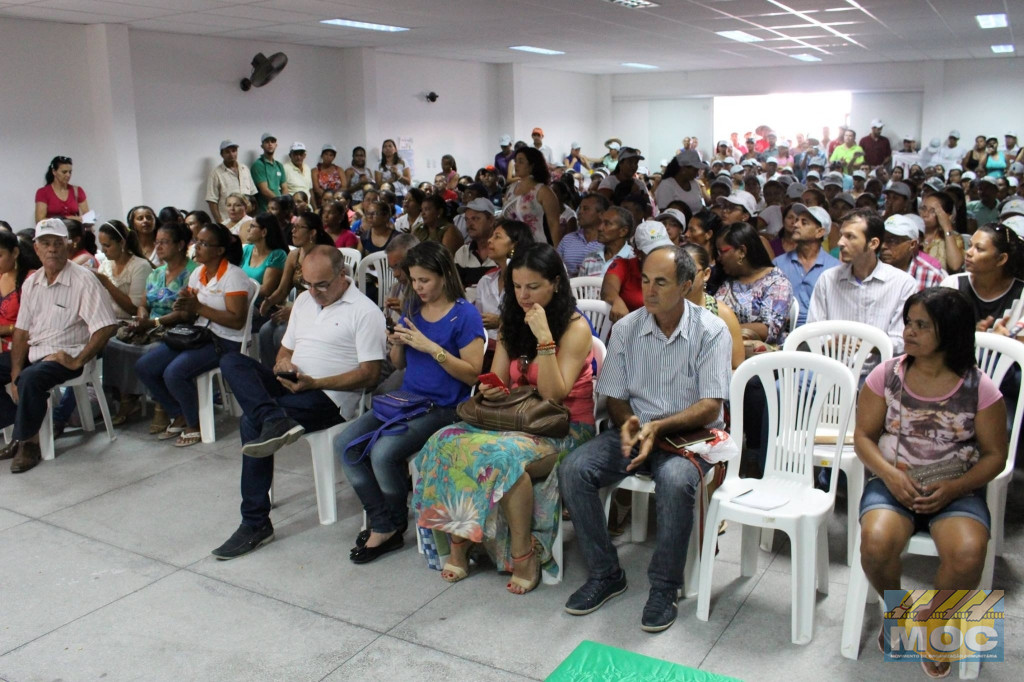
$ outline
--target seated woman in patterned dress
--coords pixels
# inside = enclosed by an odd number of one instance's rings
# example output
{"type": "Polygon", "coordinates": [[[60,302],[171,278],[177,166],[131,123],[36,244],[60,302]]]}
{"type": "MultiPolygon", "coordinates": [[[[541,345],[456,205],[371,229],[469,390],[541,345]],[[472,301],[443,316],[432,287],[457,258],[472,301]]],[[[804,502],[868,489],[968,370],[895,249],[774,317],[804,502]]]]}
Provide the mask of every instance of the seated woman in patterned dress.
{"type": "MultiPolygon", "coordinates": [[[[467,577],[471,544],[484,542],[499,569],[513,573],[506,589],[520,595],[536,588],[542,570],[558,572],[550,553],[560,515],[556,464],[569,452],[594,436],[593,400],[592,337],[588,322],[577,312],[565,268],[556,251],[548,244],[535,244],[517,251],[507,267],[504,298],[501,308],[501,332],[491,369],[508,386],[533,385],[543,398],[564,404],[570,411],[570,434],[563,438],[540,437],[520,432],[491,432],[461,422],[434,433],[415,460],[420,474],[412,499],[420,527],[451,534],[451,556],[441,575],[451,583],[467,577]]],[[[477,390],[490,397],[499,397],[503,389],[482,387],[477,390]]]]}

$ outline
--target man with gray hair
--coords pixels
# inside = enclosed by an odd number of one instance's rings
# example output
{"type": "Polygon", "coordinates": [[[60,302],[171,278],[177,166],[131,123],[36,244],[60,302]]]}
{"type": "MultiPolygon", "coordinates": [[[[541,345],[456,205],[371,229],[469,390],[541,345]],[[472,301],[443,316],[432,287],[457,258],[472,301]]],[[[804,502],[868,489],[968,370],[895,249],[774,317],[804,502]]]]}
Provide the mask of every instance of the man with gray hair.
{"type": "Polygon", "coordinates": [[[280,447],[297,440],[306,431],[322,430],[356,416],[361,390],[374,387],[378,383],[386,342],[386,326],[382,311],[353,285],[342,256],[336,248],[322,245],[312,248],[303,261],[303,276],[307,289],[295,301],[273,371],[256,360],[235,351],[222,356],[219,367],[244,411],[239,425],[243,456],[241,482],[241,525],[227,541],[211,553],[220,560],[233,559],[254,550],[273,539],[269,495],[274,469],[273,455],[280,447]]]}
{"type": "Polygon", "coordinates": [[[630,258],[634,256],[634,252],[629,243],[632,238],[635,227],[634,215],[628,210],[619,206],[613,206],[601,214],[601,221],[597,233],[597,239],[604,247],[594,251],[583,259],[576,276],[604,276],[612,262],[616,258],[630,258]]]}
{"type": "Polygon", "coordinates": [[[694,529],[694,502],[701,480],[711,465],[698,458],[697,465],[674,453],[664,438],[703,428],[723,428],[723,402],[729,398],[732,344],[726,324],[716,315],[686,300],[696,273],[696,264],[685,250],[670,244],[653,249],[645,258],[642,271],[644,307],[631,312],[613,327],[608,353],[595,390],[608,398],[608,411],[617,429],[608,429],[568,455],[559,468],[560,491],[573,519],[576,535],[588,568],[589,578],[568,600],[564,610],[573,615],[587,615],[626,590],[627,583],[609,534],[599,491],[638,471],[648,473],[656,483],[657,540],[648,571],[650,592],[641,620],[641,629],[653,633],[669,628],[677,616],[677,591],[682,587],[689,533],[694,529]]]}

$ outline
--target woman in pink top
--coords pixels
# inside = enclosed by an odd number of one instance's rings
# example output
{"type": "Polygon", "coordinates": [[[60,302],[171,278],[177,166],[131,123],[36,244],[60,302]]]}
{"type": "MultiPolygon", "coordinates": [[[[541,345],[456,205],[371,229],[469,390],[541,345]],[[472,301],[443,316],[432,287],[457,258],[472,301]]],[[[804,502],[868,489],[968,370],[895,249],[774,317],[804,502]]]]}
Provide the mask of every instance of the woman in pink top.
{"type": "MultiPolygon", "coordinates": [[[[975,364],[974,328],[963,321],[973,319],[971,303],[957,290],[932,287],[909,297],[903,309],[905,354],[876,367],[868,377],[858,403],[854,441],[856,453],[870,473],[860,504],[861,536],[861,563],[870,583],[879,594],[901,588],[901,554],[914,531],[928,530],[934,540],[940,562],[932,587],[939,589],[975,589],[980,581],[989,540],[990,515],[983,488],[1004,470],[1007,452],[1006,408],[998,388],[975,364]],[[916,468],[939,464],[959,464],[963,472],[949,479],[922,484],[913,473],[916,468]]],[[[949,671],[949,663],[932,660],[925,655],[920,663],[929,677],[944,677],[949,671]]],[[[881,632],[878,646],[884,650],[881,632]]]]}
{"type": "Polygon", "coordinates": [[[71,218],[81,221],[81,216],[89,211],[86,195],[83,189],[70,184],[72,172],[72,159],[64,156],[55,156],[51,162],[45,176],[47,184],[36,192],[35,201],[35,219],[37,223],[46,218],[71,218]]]}
{"type": "MultiPolygon", "coordinates": [[[[513,573],[506,589],[517,595],[536,588],[542,571],[558,572],[550,551],[561,514],[556,465],[566,454],[594,436],[592,338],[589,324],[577,311],[563,263],[555,250],[547,244],[534,244],[516,252],[505,271],[505,295],[500,336],[490,370],[508,387],[533,386],[543,398],[566,405],[570,412],[570,433],[564,438],[542,437],[519,432],[497,432],[480,429],[462,422],[435,432],[415,460],[420,474],[414,492],[413,504],[419,515],[418,526],[451,535],[451,556],[441,575],[452,583],[467,577],[471,544],[485,542],[499,570],[513,573]]],[[[482,386],[477,389],[487,397],[499,397],[504,389],[482,386]]]]}

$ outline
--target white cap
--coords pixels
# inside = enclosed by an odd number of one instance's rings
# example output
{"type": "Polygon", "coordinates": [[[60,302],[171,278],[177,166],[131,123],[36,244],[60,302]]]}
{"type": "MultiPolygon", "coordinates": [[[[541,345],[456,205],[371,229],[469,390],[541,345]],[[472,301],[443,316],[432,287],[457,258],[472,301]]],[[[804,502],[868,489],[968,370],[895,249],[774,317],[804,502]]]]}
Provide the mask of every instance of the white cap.
{"type": "Polygon", "coordinates": [[[570,148],[572,150],[581,149],[581,147],[579,143],[575,141],[571,143],[570,148]]]}
{"type": "Polygon", "coordinates": [[[1016,138],[1017,136],[1016,132],[1012,131],[1014,130],[1010,130],[1003,134],[1007,137],[1012,137],[1016,138]]]}
{"type": "Polygon", "coordinates": [[[973,180],[977,179],[977,175],[972,171],[966,171],[961,174],[961,180],[973,180]]]}
{"type": "Polygon", "coordinates": [[[512,138],[509,134],[505,134],[500,137],[499,142],[500,146],[506,146],[512,144],[512,138]]]}
{"type": "Polygon", "coordinates": [[[766,159],[765,163],[768,164],[774,164],[778,165],[778,159],[774,156],[768,156],[766,159]]]}
{"type": "Polygon", "coordinates": [[[621,145],[617,142],[612,141],[614,142],[611,142],[607,145],[608,149],[613,150],[619,150],[621,145]]]}
{"type": "Polygon", "coordinates": [[[292,144],[290,148],[290,152],[302,151],[306,151],[306,146],[301,142],[296,141],[292,144]]]}
{"type": "Polygon", "coordinates": [[[337,153],[336,147],[330,143],[322,145],[321,154],[325,152],[329,151],[337,153]]]}
{"type": "Polygon", "coordinates": [[[1002,220],[1002,223],[1011,229],[1020,237],[1024,240],[1024,216],[1013,216],[1002,220]]]}
{"type": "Polygon", "coordinates": [[[662,218],[672,218],[682,226],[685,230],[687,226],[687,222],[684,214],[678,209],[672,208],[668,208],[659,213],[654,219],[660,222],[662,218]]]}
{"type": "Polygon", "coordinates": [[[949,132],[949,133],[948,137],[952,137],[958,139],[959,141],[960,137],[960,132],[958,129],[954,129],[949,132]]]}
{"type": "Polygon", "coordinates": [[[1024,215],[1024,199],[1018,198],[1014,198],[1005,202],[1002,207],[1000,213],[1000,217],[1012,214],[1017,214],[1024,215]]]}
{"type": "Polygon", "coordinates": [[[754,159],[748,159],[750,158],[746,159],[741,162],[741,166],[745,167],[750,166],[757,166],[758,162],[754,159]]]}
{"type": "Polygon", "coordinates": [[[719,140],[717,143],[716,148],[719,146],[728,146],[728,142],[725,140],[719,140]]]}
{"type": "Polygon", "coordinates": [[[34,239],[38,239],[44,236],[52,235],[68,238],[68,231],[66,225],[62,220],[55,218],[49,218],[38,222],[35,227],[34,239]]]}
{"type": "Polygon", "coordinates": [[[226,149],[234,147],[236,149],[239,145],[228,138],[220,143],[220,151],[222,152],[226,149]]]}
{"type": "Polygon", "coordinates": [[[725,197],[720,197],[718,200],[719,203],[729,203],[744,208],[748,214],[752,217],[756,214],[756,201],[751,193],[742,190],[738,190],[725,197]]]}
{"type": "Polygon", "coordinates": [[[729,156],[724,158],[724,163],[731,166],[736,164],[737,163],[735,158],[731,156],[729,156]]]}
{"type": "Polygon", "coordinates": [[[738,165],[735,165],[731,166],[730,171],[731,174],[742,173],[744,172],[744,167],[741,165],[736,164],[738,165]]]}
{"type": "Polygon", "coordinates": [[[870,123],[870,127],[875,128],[880,128],[884,127],[884,123],[882,119],[878,118],[874,118],[870,123]]]}
{"type": "Polygon", "coordinates": [[[783,219],[780,206],[776,205],[770,205],[760,212],[757,219],[765,221],[764,232],[774,238],[781,230],[783,226],[783,219]]]}
{"type": "Polygon", "coordinates": [[[884,223],[885,231],[891,234],[912,239],[919,239],[921,232],[917,224],[909,215],[901,214],[895,214],[886,219],[884,223]]]}
{"type": "Polygon", "coordinates": [[[466,212],[470,210],[494,215],[495,211],[495,205],[489,200],[482,197],[477,197],[463,207],[466,212]]]}
{"type": "Polygon", "coordinates": [[[795,203],[791,206],[791,210],[797,215],[808,214],[827,232],[831,229],[832,222],[827,210],[822,207],[814,206],[810,206],[800,203],[795,203]]]}
{"type": "Polygon", "coordinates": [[[663,224],[654,220],[645,220],[638,225],[635,231],[633,240],[636,248],[645,254],[649,254],[656,248],[673,245],[663,224]]]}
{"type": "Polygon", "coordinates": [[[852,177],[855,178],[866,179],[866,174],[864,170],[858,169],[853,172],[852,177]]]}
{"type": "Polygon", "coordinates": [[[928,152],[934,153],[938,151],[941,147],[941,140],[938,138],[932,138],[927,148],[928,152]]]}

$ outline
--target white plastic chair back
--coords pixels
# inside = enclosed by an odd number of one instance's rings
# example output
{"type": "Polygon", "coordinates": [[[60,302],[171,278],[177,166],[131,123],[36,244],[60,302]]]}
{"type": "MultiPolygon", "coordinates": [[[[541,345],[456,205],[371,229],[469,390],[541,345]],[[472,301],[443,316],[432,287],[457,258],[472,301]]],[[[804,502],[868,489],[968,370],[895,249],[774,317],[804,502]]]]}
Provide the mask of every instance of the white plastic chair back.
{"type": "Polygon", "coordinates": [[[354,278],[362,258],[362,254],[357,248],[341,247],[339,250],[343,256],[345,263],[349,269],[349,274],[354,278]]]}
{"type": "Polygon", "coordinates": [[[395,282],[394,274],[387,262],[386,252],[382,251],[367,256],[360,261],[357,268],[356,285],[366,295],[368,278],[373,276],[377,281],[377,305],[383,309],[388,292],[395,282]]]}
{"type": "MultiPolygon", "coordinates": [[[[779,479],[813,487],[813,464],[814,438],[829,403],[829,395],[838,390],[839,433],[846,433],[856,396],[856,384],[849,370],[836,360],[822,356],[783,350],[753,357],[741,364],[734,373],[730,389],[730,399],[734,405],[741,405],[749,381],[756,376],[763,384],[768,410],[768,443],[764,479],[779,479]]],[[[735,410],[732,415],[732,431],[738,439],[743,433],[743,410],[735,410]]],[[[832,466],[829,496],[834,500],[839,468],[832,466]]],[[[833,461],[839,462],[843,443],[837,439],[833,461]]],[[[738,466],[730,463],[727,478],[738,478],[738,466]]]]}
{"type": "Polygon", "coordinates": [[[791,333],[797,329],[800,310],[800,302],[794,294],[791,299],[788,315],[789,315],[789,332],[791,333]]]}
{"type": "Polygon", "coordinates": [[[601,300],[601,289],[603,281],[603,277],[599,276],[585,276],[583,277],[574,277],[570,278],[570,286],[577,301],[584,300],[601,300]]]}
{"type": "Polygon", "coordinates": [[[252,343],[253,334],[252,327],[257,298],[261,287],[260,283],[250,277],[249,281],[250,287],[247,314],[245,324],[243,328],[243,337],[240,350],[241,354],[245,355],[249,354],[249,350],[252,343]]]}
{"type": "Polygon", "coordinates": [[[577,308],[587,317],[597,333],[601,341],[605,343],[609,341],[613,324],[610,317],[611,307],[607,302],[599,300],[577,299],[577,308]]]}
{"type": "Polygon", "coordinates": [[[607,352],[605,344],[602,340],[596,337],[592,337],[592,350],[596,365],[596,371],[594,375],[595,380],[599,377],[607,352]]]}

